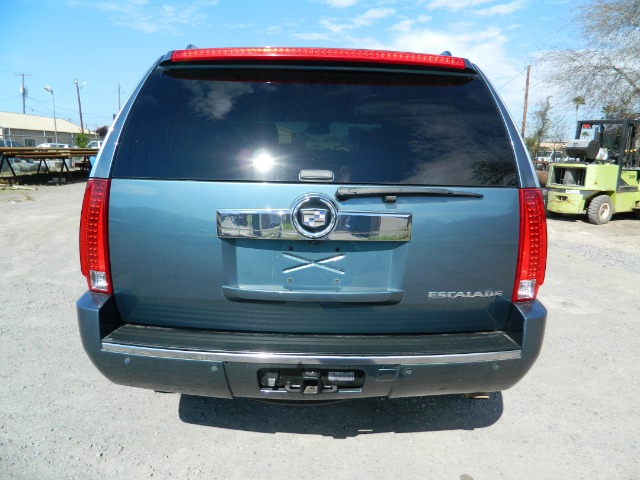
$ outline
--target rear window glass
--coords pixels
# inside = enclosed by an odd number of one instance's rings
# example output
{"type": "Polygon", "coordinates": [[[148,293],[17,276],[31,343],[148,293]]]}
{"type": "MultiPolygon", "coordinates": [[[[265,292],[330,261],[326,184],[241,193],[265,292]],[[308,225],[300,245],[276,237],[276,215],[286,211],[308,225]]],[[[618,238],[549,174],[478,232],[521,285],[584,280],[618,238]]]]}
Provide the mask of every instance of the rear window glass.
{"type": "Polygon", "coordinates": [[[513,155],[503,122],[487,87],[480,78],[425,74],[315,70],[238,70],[203,68],[155,71],[143,87],[123,128],[112,173],[113,177],[235,181],[305,182],[308,177],[302,171],[321,170],[323,181],[345,184],[380,184],[490,186],[516,186],[516,176],[513,155]]]}

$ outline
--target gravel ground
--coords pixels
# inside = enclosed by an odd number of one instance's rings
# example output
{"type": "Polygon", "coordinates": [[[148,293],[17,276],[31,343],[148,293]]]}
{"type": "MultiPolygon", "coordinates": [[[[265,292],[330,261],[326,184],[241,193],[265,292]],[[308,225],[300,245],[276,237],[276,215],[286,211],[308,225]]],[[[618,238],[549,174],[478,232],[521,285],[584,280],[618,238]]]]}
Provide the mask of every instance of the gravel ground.
{"type": "Polygon", "coordinates": [[[39,187],[35,190],[0,189],[0,479],[242,479],[257,478],[410,479],[640,479],[639,351],[640,325],[640,221],[622,215],[606,226],[592,226],[578,216],[549,221],[549,266],[540,297],[549,310],[547,332],[541,357],[523,381],[508,391],[491,394],[488,400],[466,400],[460,396],[391,400],[371,399],[311,407],[280,406],[248,400],[220,400],[160,393],[114,385],[99,374],[82,350],[76,325],[75,301],[87,288],[78,268],[77,231],[84,183],[39,187]]]}

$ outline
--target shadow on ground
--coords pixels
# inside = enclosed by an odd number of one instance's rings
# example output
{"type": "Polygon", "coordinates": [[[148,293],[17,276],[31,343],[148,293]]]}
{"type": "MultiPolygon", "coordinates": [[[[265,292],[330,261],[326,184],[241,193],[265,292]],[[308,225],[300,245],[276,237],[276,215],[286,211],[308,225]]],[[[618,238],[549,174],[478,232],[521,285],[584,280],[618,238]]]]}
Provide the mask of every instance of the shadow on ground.
{"type": "Polygon", "coordinates": [[[266,433],[295,433],[342,438],[354,437],[359,435],[391,432],[400,433],[423,432],[450,430],[471,430],[492,425],[502,416],[503,402],[501,393],[492,393],[487,400],[468,400],[462,395],[392,399],[355,399],[337,403],[302,406],[269,403],[250,399],[238,399],[230,400],[182,395],[179,406],[179,418],[186,423],[219,428],[266,433]]]}

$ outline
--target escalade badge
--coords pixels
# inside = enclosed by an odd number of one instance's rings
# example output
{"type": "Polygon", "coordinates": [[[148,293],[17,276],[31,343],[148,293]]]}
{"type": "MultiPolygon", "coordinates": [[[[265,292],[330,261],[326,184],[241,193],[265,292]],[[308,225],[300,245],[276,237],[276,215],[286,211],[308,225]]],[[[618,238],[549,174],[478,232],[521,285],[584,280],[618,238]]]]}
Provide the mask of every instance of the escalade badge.
{"type": "Polygon", "coordinates": [[[318,193],[311,193],[298,198],[292,205],[291,209],[292,215],[292,222],[294,227],[300,235],[310,239],[319,239],[329,234],[335,227],[337,220],[337,207],[333,200],[329,196],[318,193]]]}

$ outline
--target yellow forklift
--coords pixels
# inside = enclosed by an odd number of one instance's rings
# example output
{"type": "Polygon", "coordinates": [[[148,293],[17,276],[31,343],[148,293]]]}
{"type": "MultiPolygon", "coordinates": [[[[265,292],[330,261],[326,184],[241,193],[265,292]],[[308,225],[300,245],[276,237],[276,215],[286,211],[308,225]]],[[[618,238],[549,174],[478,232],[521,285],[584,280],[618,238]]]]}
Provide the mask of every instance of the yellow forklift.
{"type": "Polygon", "coordinates": [[[575,139],[567,143],[566,150],[570,161],[550,164],[546,187],[548,188],[547,209],[549,216],[564,214],[581,214],[585,212],[590,223],[599,225],[608,223],[614,213],[633,212],[640,218],[640,118],[634,119],[600,120],[581,120],[577,122],[575,139]]]}

